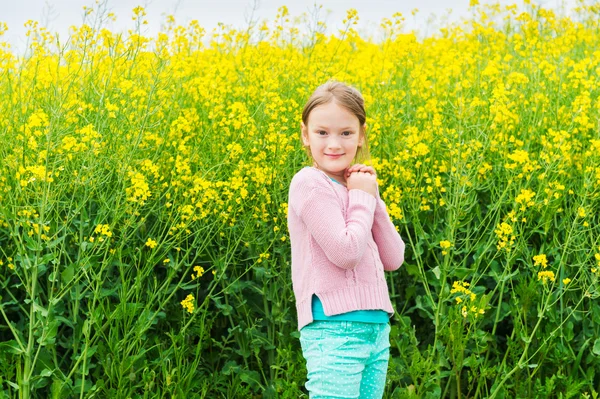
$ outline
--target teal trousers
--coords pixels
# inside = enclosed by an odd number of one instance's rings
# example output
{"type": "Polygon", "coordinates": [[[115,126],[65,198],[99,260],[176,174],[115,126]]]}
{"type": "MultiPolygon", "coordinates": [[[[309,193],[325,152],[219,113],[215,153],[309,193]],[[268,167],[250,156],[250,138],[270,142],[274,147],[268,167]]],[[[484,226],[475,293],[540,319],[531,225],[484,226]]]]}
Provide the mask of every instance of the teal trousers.
{"type": "Polygon", "coordinates": [[[306,388],[311,399],[342,398],[381,399],[384,391],[389,359],[389,339],[390,327],[389,323],[372,323],[352,321],[315,321],[301,328],[300,339],[303,355],[306,360],[307,376],[306,388]]]}

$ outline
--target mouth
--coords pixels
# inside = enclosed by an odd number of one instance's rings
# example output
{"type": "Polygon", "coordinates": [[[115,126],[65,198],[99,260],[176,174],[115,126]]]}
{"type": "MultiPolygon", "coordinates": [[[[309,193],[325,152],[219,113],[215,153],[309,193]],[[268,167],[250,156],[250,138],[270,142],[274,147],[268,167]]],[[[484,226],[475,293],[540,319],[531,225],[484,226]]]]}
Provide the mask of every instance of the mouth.
{"type": "Polygon", "coordinates": [[[324,154],[327,156],[335,159],[340,157],[345,154],[324,154]]]}

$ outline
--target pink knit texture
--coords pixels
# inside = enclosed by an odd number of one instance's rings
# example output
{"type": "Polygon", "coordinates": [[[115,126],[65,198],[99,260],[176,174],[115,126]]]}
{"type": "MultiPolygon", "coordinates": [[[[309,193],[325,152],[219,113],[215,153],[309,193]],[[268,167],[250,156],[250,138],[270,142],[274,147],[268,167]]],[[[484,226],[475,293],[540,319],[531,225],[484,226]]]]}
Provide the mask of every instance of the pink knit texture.
{"type": "Polygon", "coordinates": [[[313,321],[311,306],[312,295],[316,293],[322,303],[326,315],[334,315],[356,310],[381,309],[393,315],[394,311],[391,303],[384,271],[395,271],[403,264],[405,245],[390,219],[383,200],[357,188],[349,190],[344,186],[331,180],[325,173],[315,168],[302,168],[292,179],[289,190],[288,211],[288,224],[292,254],[292,281],[298,316],[298,330],[313,321]]]}

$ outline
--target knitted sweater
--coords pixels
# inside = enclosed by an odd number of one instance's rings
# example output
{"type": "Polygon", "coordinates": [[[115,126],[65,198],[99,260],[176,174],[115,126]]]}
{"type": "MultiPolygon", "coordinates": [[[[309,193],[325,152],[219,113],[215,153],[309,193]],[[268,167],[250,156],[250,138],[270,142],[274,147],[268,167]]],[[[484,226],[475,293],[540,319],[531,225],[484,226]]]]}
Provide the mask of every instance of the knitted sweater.
{"type": "Polygon", "coordinates": [[[300,169],[290,182],[288,208],[288,224],[292,254],[292,281],[298,317],[298,330],[313,321],[311,307],[312,295],[316,294],[321,301],[326,315],[333,315],[361,309],[383,309],[391,315],[394,313],[383,271],[397,270],[403,262],[405,245],[390,219],[383,201],[362,190],[356,189],[348,190],[345,186],[335,183],[324,172],[312,167],[300,169]]]}

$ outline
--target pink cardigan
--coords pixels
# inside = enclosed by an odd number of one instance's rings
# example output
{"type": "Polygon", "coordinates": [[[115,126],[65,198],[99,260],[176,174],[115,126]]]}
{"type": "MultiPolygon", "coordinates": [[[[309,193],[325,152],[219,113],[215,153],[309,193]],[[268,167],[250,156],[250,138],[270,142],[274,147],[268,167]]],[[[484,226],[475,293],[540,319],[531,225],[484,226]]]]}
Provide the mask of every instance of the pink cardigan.
{"type": "Polygon", "coordinates": [[[322,303],[326,315],[334,315],[356,310],[381,309],[392,315],[394,311],[390,299],[384,272],[397,270],[403,262],[405,245],[390,219],[383,201],[362,190],[356,189],[348,190],[344,185],[334,182],[324,172],[310,166],[297,172],[290,183],[288,207],[288,224],[292,255],[292,281],[298,317],[298,330],[313,321],[311,306],[312,295],[316,293],[322,303]]]}

